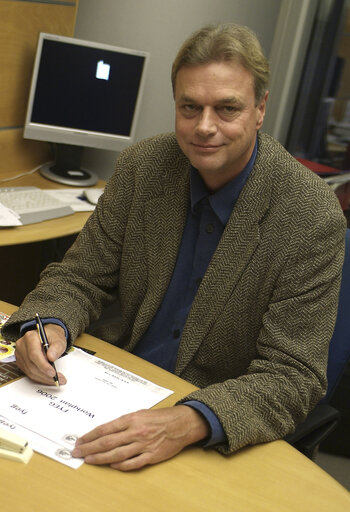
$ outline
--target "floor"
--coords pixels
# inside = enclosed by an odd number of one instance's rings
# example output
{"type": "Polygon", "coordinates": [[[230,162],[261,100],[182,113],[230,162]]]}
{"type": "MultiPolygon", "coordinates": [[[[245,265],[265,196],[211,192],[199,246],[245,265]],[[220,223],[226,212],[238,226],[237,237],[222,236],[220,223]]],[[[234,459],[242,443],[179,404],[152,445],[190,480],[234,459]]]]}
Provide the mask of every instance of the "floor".
{"type": "Polygon", "coordinates": [[[319,452],[316,457],[315,463],[323,469],[348,490],[350,491],[350,458],[346,457],[342,457],[335,455],[323,452],[319,452]]]}

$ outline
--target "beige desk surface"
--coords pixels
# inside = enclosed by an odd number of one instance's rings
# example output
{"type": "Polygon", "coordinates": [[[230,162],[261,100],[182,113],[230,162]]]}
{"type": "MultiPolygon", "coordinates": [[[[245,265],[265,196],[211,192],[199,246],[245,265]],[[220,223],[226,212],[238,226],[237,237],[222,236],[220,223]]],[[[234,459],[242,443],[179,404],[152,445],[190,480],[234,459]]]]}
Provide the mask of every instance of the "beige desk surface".
{"type": "MultiPolygon", "coordinates": [[[[282,440],[271,443],[247,448],[229,457],[222,456],[214,451],[191,447],[169,461],[131,473],[122,473],[106,467],[96,467],[85,464],[76,471],[36,453],[27,465],[0,459],[1,512],[8,512],[166,512],[345,512],[350,510],[350,493],[312,462],[282,440]]],[[[96,355],[176,391],[158,406],[172,405],[177,399],[193,389],[192,385],[144,361],[113,346],[87,335],[82,335],[78,344],[96,350],[96,355]]],[[[15,308],[0,301],[0,311],[12,312],[15,308]]]]}
{"type": "MultiPolygon", "coordinates": [[[[1,228],[0,237],[0,246],[7,246],[41,241],[70,235],[78,233],[82,228],[88,218],[92,212],[78,212],[71,215],[38,223],[22,226],[10,228],[1,228]]],[[[20,178],[13,181],[1,182],[0,187],[25,186],[34,186],[45,189],[70,188],[46,179],[37,172],[35,174],[20,178]]],[[[106,183],[101,179],[96,185],[96,187],[103,187],[106,183]]]]}

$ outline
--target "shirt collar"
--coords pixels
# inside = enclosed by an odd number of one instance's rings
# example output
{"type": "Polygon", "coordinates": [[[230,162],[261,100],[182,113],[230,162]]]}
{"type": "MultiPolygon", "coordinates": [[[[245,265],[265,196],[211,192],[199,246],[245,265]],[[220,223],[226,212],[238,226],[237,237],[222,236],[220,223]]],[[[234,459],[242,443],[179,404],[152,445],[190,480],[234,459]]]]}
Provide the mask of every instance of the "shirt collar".
{"type": "Polygon", "coordinates": [[[223,187],[214,193],[210,194],[197,170],[193,167],[191,167],[190,181],[191,185],[191,208],[193,212],[195,207],[203,198],[208,197],[211,207],[220,220],[223,225],[226,225],[241,191],[254,165],[257,153],[258,145],[258,139],[256,139],[254,149],[249,161],[240,174],[239,174],[223,187]]]}

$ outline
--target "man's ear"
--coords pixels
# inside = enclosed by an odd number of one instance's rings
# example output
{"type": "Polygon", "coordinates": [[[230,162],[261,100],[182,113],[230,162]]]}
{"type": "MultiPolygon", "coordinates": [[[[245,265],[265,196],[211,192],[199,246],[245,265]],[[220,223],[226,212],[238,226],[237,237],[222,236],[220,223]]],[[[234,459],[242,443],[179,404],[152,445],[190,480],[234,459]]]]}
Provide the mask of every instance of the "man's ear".
{"type": "Polygon", "coordinates": [[[266,104],[269,92],[270,91],[266,91],[265,94],[261,100],[257,107],[257,129],[258,131],[261,127],[262,126],[265,115],[266,109],[266,104]]]}

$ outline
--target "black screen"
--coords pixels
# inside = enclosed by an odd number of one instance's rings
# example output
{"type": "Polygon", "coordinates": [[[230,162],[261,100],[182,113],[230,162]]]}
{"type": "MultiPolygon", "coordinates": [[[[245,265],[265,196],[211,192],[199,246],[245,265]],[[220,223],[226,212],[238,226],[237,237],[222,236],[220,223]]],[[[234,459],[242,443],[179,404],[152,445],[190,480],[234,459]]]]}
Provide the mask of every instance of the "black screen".
{"type": "Polygon", "coordinates": [[[131,128],[145,59],[143,56],[80,45],[44,39],[32,112],[31,122],[97,132],[109,133],[117,135],[130,136],[131,128]]]}

